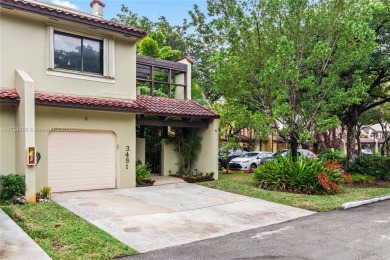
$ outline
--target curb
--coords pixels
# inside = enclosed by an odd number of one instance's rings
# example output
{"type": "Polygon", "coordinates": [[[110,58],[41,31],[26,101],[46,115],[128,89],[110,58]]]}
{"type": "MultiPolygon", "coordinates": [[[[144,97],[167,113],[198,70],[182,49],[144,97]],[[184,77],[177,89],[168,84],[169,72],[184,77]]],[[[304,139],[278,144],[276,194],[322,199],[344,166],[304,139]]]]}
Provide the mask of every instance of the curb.
{"type": "Polygon", "coordinates": [[[343,209],[347,209],[364,205],[369,204],[376,202],[385,200],[389,200],[390,199],[390,195],[387,195],[383,196],[370,199],[359,201],[348,202],[341,205],[342,210],[343,209]]]}

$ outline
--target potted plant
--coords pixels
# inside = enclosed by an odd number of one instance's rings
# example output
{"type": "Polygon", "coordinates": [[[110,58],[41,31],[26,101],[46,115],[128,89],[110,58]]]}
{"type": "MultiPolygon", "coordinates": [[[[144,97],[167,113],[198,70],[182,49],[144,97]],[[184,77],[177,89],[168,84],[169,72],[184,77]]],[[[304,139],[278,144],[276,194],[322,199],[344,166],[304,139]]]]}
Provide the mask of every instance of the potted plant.
{"type": "Polygon", "coordinates": [[[36,198],[37,202],[49,202],[51,199],[51,187],[47,186],[45,186],[37,192],[37,194],[36,198]]]}

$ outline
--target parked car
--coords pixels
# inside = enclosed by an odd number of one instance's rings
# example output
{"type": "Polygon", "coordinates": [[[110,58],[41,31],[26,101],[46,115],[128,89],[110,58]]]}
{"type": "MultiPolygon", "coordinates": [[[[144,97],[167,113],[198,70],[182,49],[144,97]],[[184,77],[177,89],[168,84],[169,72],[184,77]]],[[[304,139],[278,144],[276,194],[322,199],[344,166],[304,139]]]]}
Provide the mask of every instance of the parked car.
{"type": "MultiPolygon", "coordinates": [[[[291,153],[291,149],[284,149],[280,151],[273,154],[272,156],[265,159],[264,162],[271,160],[275,160],[280,156],[286,156],[291,153]]],[[[298,152],[298,156],[314,158],[318,158],[317,157],[314,153],[309,150],[305,149],[298,149],[297,152],[298,152]]]]}
{"type": "Polygon", "coordinates": [[[271,152],[258,151],[254,151],[256,152],[249,152],[239,157],[232,159],[229,163],[228,169],[231,170],[241,170],[245,171],[250,172],[259,165],[263,163],[265,158],[273,156],[271,152]]]}
{"type": "Polygon", "coordinates": [[[219,150],[218,165],[218,169],[220,170],[223,168],[221,167],[227,168],[230,161],[235,158],[245,154],[249,151],[247,147],[240,147],[238,148],[239,149],[226,151],[228,149],[226,148],[220,148],[219,150]]]}
{"type": "MultiPolygon", "coordinates": [[[[361,151],[361,155],[366,156],[372,156],[373,155],[372,151],[363,149],[361,151]]],[[[358,150],[355,150],[355,155],[359,154],[358,153],[358,150]]]]}

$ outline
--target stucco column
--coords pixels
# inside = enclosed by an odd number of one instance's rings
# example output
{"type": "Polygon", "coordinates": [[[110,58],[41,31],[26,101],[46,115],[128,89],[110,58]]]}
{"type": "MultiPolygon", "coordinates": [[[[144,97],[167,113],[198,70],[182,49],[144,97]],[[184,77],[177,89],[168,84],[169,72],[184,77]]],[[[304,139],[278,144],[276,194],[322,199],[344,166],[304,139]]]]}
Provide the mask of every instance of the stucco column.
{"type": "Polygon", "coordinates": [[[137,162],[139,159],[144,165],[145,163],[145,138],[136,138],[136,158],[137,162]]]}
{"type": "MultiPolygon", "coordinates": [[[[183,59],[178,61],[180,63],[186,64],[187,66],[187,74],[185,75],[184,73],[178,74],[175,78],[175,83],[179,84],[183,84],[187,83],[187,99],[190,100],[191,100],[191,81],[192,63],[186,58],[183,59]],[[185,77],[186,75],[186,79],[185,77]]],[[[184,99],[184,93],[185,95],[184,87],[176,86],[175,93],[175,99],[184,99]]]]}
{"type": "Polygon", "coordinates": [[[16,133],[15,137],[16,147],[15,151],[16,155],[16,170],[17,174],[25,174],[25,182],[27,186],[26,196],[27,202],[36,202],[36,166],[27,166],[27,151],[28,147],[35,147],[35,99],[34,82],[26,72],[22,70],[16,70],[15,83],[16,90],[20,98],[20,102],[16,114],[16,133]]]}
{"type": "Polygon", "coordinates": [[[170,173],[175,174],[178,170],[179,160],[178,153],[174,150],[174,146],[171,144],[167,144],[167,140],[165,139],[161,139],[161,175],[164,176],[169,176],[170,173]]]}
{"type": "Polygon", "coordinates": [[[207,173],[214,172],[214,179],[218,180],[218,147],[219,133],[218,131],[219,119],[213,119],[209,124],[208,128],[200,129],[198,130],[198,134],[201,139],[201,148],[198,153],[198,157],[193,166],[194,169],[196,169],[199,174],[200,172],[207,173]]]}

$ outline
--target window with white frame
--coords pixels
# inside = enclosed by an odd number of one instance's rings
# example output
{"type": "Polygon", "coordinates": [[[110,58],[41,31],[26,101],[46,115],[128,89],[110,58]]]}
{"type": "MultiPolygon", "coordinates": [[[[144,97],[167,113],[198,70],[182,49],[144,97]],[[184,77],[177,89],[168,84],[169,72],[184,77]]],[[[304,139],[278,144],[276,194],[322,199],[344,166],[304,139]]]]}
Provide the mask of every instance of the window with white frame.
{"type": "MultiPolygon", "coordinates": [[[[70,32],[66,30],[56,29],[50,26],[50,62],[49,67],[52,71],[63,73],[65,72],[87,76],[93,76],[102,77],[110,79],[114,79],[115,75],[114,71],[114,40],[109,38],[99,37],[70,32]]],[[[61,74],[64,76],[69,76],[65,74],[61,74]]]]}

